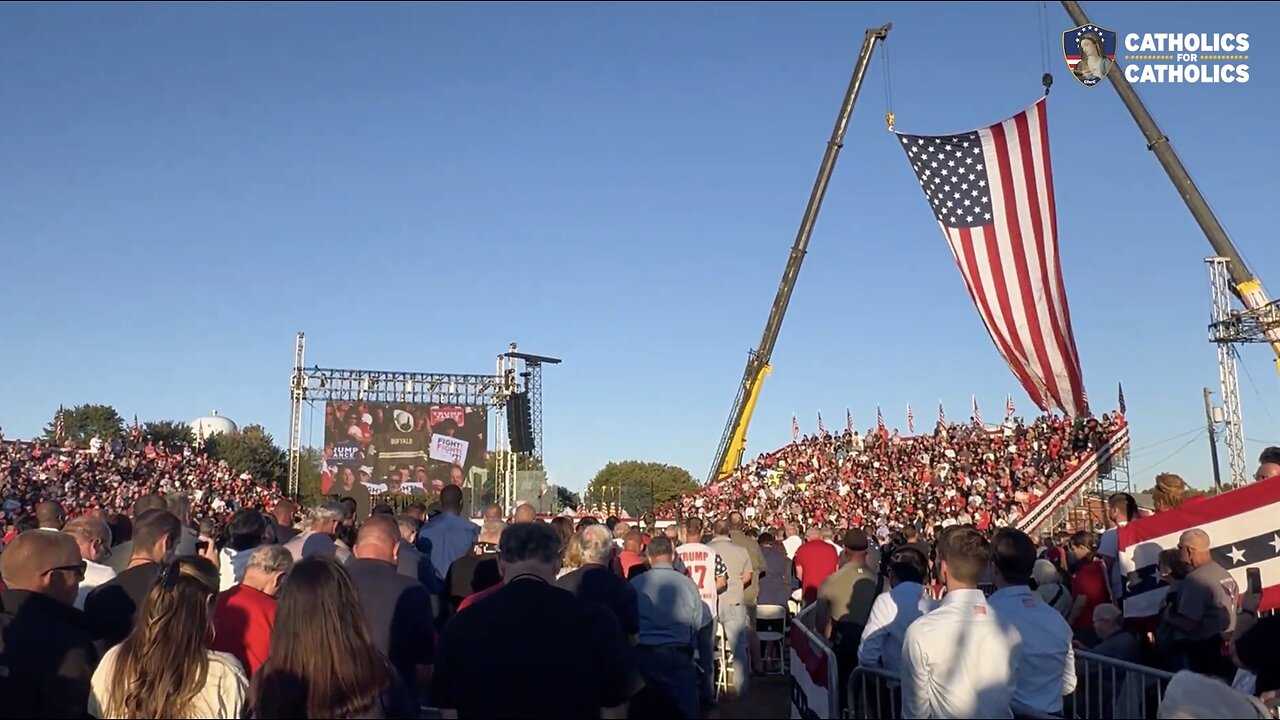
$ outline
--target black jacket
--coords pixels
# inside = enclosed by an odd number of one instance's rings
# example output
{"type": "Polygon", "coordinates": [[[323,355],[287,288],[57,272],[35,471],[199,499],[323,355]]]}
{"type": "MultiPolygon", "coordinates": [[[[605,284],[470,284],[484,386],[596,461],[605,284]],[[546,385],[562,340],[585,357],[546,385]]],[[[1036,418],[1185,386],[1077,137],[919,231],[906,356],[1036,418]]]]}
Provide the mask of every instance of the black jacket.
{"type": "Polygon", "coordinates": [[[0,699],[0,718],[86,718],[92,675],[99,659],[86,619],[81,611],[40,594],[19,590],[5,590],[0,595],[0,699]]]}

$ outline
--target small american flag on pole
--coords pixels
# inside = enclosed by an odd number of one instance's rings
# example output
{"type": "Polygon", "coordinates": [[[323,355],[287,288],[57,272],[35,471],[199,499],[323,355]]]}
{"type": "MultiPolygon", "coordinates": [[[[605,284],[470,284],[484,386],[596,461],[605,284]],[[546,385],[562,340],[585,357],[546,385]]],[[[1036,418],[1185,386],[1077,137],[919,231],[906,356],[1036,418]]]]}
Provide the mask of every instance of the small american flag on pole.
{"type": "Polygon", "coordinates": [[[821,437],[826,435],[826,430],[822,418],[820,410],[817,415],[817,434],[821,437]]]}
{"type": "Polygon", "coordinates": [[[912,409],[909,403],[908,405],[906,414],[908,430],[909,434],[914,435],[914,417],[912,409]]]}
{"type": "Polygon", "coordinates": [[[61,443],[65,436],[65,429],[64,408],[60,404],[60,406],[55,419],[55,441],[61,443]]]}
{"type": "Polygon", "coordinates": [[[853,419],[851,413],[851,412],[848,408],[846,411],[846,428],[849,434],[851,435],[855,432],[853,419]]]}
{"type": "Polygon", "coordinates": [[[1122,384],[1118,384],[1118,406],[1119,412],[1123,415],[1127,415],[1127,409],[1125,397],[1123,390],[1122,384]]]}
{"type": "Polygon", "coordinates": [[[939,403],[938,424],[945,427],[946,421],[945,413],[942,401],[940,399],[939,403]]]}
{"type": "Polygon", "coordinates": [[[793,413],[792,425],[791,429],[792,439],[793,444],[797,442],[799,437],[800,429],[796,416],[793,413]]]}
{"type": "Polygon", "coordinates": [[[946,136],[897,135],[902,147],[958,265],[966,287],[998,351],[1035,404],[1044,411],[1055,406],[1074,418],[1085,413],[1081,367],[1074,337],[1060,263],[1045,98],[1004,121],[983,128],[946,136]]]}
{"type": "Polygon", "coordinates": [[[885,424],[881,410],[879,406],[877,406],[877,428],[881,433],[885,433],[887,429],[885,424]]]}
{"type": "Polygon", "coordinates": [[[1015,410],[1014,402],[1012,399],[1012,395],[1008,393],[1005,407],[1006,413],[1005,419],[1007,420],[1013,417],[1015,410]]]}
{"type": "Polygon", "coordinates": [[[972,397],[972,413],[973,421],[979,426],[984,426],[984,425],[976,399],[976,395],[972,397]]]}

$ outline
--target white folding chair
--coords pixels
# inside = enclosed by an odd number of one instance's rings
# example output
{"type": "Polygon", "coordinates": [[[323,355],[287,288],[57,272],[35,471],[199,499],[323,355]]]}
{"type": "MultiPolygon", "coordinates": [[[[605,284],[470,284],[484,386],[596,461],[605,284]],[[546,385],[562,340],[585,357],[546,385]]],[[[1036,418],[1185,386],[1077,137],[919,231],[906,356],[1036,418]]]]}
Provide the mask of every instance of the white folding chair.
{"type": "Polygon", "coordinates": [[[766,674],[783,674],[786,670],[786,662],[787,650],[786,645],[788,612],[786,607],[779,605],[758,605],[757,610],[757,633],[761,646],[761,652],[763,656],[763,668],[766,674]],[[775,624],[781,622],[782,630],[773,629],[761,630],[760,625],[767,622],[775,624]],[[769,647],[777,647],[777,656],[770,659],[768,651],[769,647]]]}

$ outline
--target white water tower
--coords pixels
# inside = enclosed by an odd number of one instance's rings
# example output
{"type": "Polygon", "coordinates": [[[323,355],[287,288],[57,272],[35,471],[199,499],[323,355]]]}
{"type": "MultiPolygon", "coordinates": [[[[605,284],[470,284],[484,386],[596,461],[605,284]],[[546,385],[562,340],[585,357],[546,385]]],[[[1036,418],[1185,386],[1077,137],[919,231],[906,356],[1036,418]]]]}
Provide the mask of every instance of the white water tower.
{"type": "Polygon", "coordinates": [[[217,411],[213,410],[210,415],[198,418],[190,422],[191,431],[196,440],[201,443],[216,434],[228,434],[237,432],[238,428],[236,424],[228,418],[219,415],[217,411]]]}

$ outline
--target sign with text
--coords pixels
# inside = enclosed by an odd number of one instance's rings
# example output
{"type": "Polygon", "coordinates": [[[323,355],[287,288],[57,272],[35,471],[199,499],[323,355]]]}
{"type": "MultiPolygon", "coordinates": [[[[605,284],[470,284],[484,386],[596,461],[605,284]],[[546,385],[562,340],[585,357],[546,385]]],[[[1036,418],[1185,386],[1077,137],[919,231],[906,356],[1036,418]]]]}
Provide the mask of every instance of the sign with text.
{"type": "Polygon", "coordinates": [[[432,436],[432,442],[429,455],[430,459],[462,466],[466,460],[469,443],[465,440],[450,436],[437,434],[432,436]]]}

